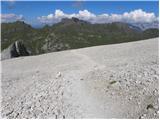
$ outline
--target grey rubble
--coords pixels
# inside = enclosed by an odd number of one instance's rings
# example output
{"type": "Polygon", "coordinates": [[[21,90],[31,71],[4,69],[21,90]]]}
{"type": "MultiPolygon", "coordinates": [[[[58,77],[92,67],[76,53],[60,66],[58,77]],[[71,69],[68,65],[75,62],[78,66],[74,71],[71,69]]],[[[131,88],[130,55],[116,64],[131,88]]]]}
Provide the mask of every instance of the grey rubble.
{"type": "Polygon", "coordinates": [[[158,118],[159,107],[158,98],[158,81],[159,77],[158,72],[158,38],[152,39],[128,43],[109,45],[99,46],[81,49],[50,53],[37,56],[21,57],[2,61],[2,117],[5,118],[158,118]]]}

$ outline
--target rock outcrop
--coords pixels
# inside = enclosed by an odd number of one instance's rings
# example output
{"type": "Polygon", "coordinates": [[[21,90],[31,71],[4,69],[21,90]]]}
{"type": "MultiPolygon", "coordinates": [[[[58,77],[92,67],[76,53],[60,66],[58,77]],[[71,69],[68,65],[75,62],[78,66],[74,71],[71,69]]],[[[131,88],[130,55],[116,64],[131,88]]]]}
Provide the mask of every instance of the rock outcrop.
{"type": "Polygon", "coordinates": [[[21,56],[26,56],[30,55],[29,51],[27,50],[24,44],[20,41],[17,41],[12,44],[6,49],[2,51],[1,56],[1,60],[8,59],[21,56]]]}

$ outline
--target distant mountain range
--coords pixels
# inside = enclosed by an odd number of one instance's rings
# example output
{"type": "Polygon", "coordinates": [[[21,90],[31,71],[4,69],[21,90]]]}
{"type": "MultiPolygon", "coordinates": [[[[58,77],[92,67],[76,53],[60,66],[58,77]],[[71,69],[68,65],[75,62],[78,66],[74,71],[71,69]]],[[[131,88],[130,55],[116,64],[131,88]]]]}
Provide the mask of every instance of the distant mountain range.
{"type": "Polygon", "coordinates": [[[153,21],[155,22],[147,23],[133,23],[131,24],[138,27],[142,30],[145,30],[151,28],[157,28],[158,30],[159,26],[159,22],[157,21],[153,21]]]}
{"type": "Polygon", "coordinates": [[[119,22],[110,23],[102,24],[92,24],[88,22],[75,18],[67,19],[69,18],[64,18],[58,23],[51,26],[46,25],[42,28],[36,29],[29,25],[23,22],[17,21],[18,22],[8,23],[2,23],[1,26],[2,39],[1,40],[1,49],[3,50],[14,44],[16,41],[20,41],[25,47],[29,52],[31,55],[35,55],[45,53],[57,51],[87,47],[99,45],[113,44],[118,43],[134,41],[145,39],[153,38],[159,36],[159,31],[160,30],[155,27],[151,28],[148,24],[148,27],[145,27],[141,24],[137,24],[133,25],[125,23],[119,22]]]}

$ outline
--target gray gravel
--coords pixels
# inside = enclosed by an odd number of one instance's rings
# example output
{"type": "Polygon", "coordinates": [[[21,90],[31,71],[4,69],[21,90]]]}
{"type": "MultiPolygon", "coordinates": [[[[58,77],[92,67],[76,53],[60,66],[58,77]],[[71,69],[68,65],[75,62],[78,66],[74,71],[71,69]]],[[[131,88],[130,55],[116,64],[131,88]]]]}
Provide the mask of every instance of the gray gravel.
{"type": "Polygon", "coordinates": [[[158,67],[158,38],[147,40],[120,44],[99,46],[81,49],[58,52],[40,55],[39,56],[21,57],[2,61],[2,81],[1,79],[2,95],[1,114],[3,118],[159,118],[158,87],[159,78],[158,67]]]}

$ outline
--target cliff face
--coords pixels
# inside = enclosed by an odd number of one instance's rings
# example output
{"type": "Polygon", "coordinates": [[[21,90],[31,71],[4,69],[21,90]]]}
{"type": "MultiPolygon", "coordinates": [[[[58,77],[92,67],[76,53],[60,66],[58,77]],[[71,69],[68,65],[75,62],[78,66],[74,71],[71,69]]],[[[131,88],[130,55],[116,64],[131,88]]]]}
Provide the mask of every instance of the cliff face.
{"type": "Polygon", "coordinates": [[[22,42],[18,41],[15,42],[8,47],[8,48],[3,51],[2,51],[1,55],[1,59],[4,60],[4,59],[8,59],[21,56],[29,56],[30,54],[28,50],[26,48],[22,42]]]}

